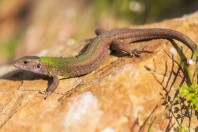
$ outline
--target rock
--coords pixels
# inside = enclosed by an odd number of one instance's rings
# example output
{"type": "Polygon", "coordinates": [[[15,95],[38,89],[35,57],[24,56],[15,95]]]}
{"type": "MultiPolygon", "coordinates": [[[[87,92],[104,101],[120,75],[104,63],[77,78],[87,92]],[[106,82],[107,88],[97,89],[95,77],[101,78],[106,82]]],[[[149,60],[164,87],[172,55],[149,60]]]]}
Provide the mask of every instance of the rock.
{"type": "MultiPolygon", "coordinates": [[[[59,85],[55,92],[44,101],[40,92],[45,90],[48,86],[48,77],[42,76],[27,72],[15,69],[11,66],[5,66],[0,69],[0,73],[1,77],[0,82],[0,131],[69,131],[69,132],[84,131],[88,132],[95,131],[110,132],[119,131],[148,131],[149,129],[155,131],[172,131],[177,129],[180,124],[189,130],[194,131],[198,129],[198,122],[194,112],[190,115],[181,112],[187,109],[181,108],[185,105],[175,103],[167,109],[168,103],[175,99],[177,87],[181,84],[186,85],[183,81],[183,73],[179,71],[177,64],[170,58],[174,53],[174,59],[179,62],[179,57],[171,44],[168,40],[160,39],[137,43],[155,51],[152,53],[147,53],[141,54],[141,57],[136,57],[130,58],[126,56],[125,57],[109,56],[101,66],[91,73],[87,75],[79,77],[61,80],[59,85]]],[[[162,22],[141,26],[136,28],[150,27],[170,28],[182,32],[198,43],[198,11],[196,13],[176,19],[168,20],[162,22]]],[[[64,51],[65,47],[58,47],[48,50],[46,54],[55,56],[58,50],[64,51]]],[[[184,54],[190,58],[191,52],[187,47],[176,41],[178,45],[183,47],[184,54]]],[[[73,50],[67,51],[68,54],[72,54],[73,50]]],[[[70,47],[76,48],[76,45],[70,47]]],[[[77,45],[79,48],[82,45],[77,45]]]]}

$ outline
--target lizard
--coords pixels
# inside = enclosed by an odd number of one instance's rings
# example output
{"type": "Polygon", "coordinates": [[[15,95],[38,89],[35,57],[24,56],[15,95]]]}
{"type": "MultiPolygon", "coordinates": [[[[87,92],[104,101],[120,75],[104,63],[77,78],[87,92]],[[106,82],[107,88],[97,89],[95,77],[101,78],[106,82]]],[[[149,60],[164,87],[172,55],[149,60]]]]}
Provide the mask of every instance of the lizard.
{"type": "Polygon", "coordinates": [[[90,42],[87,46],[85,50],[80,55],[72,57],[54,57],[40,56],[42,57],[34,56],[26,56],[18,59],[13,62],[13,65],[18,68],[40,74],[43,74],[52,77],[53,81],[51,85],[45,90],[44,96],[45,100],[57,87],[60,79],[63,79],[77,77],[88,74],[94,70],[101,65],[101,64],[105,59],[110,54],[112,50],[116,50],[123,51],[130,54],[130,55],[137,54],[141,53],[141,50],[135,47],[132,51],[130,47],[134,46],[130,43],[137,42],[146,40],[157,39],[173,39],[177,40],[181,42],[185,45],[191,50],[193,54],[198,52],[198,49],[196,43],[192,41],[189,37],[178,31],[170,29],[162,28],[145,28],[143,29],[115,29],[107,31],[100,30],[96,30],[96,37],[90,40],[90,42]]]}

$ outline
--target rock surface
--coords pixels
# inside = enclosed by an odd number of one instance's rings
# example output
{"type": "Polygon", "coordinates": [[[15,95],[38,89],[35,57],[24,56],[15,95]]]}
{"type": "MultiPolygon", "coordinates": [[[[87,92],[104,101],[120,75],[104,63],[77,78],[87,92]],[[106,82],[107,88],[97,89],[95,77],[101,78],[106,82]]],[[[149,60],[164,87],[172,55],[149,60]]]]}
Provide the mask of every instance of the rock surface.
{"type": "MultiPolygon", "coordinates": [[[[183,73],[176,74],[178,70],[177,66],[170,57],[173,53],[175,58],[179,63],[179,57],[171,44],[168,40],[159,39],[140,43],[155,51],[152,53],[141,54],[141,57],[123,57],[109,56],[101,66],[91,73],[85,76],[61,80],[57,90],[44,101],[40,92],[45,90],[48,86],[48,82],[49,78],[31,73],[15,69],[11,66],[7,66],[1,67],[0,72],[1,77],[0,82],[0,131],[47,131],[51,132],[56,131],[65,131],[74,132],[83,131],[90,132],[94,131],[111,132],[117,131],[121,132],[134,131],[147,131],[150,129],[154,131],[174,131],[181,124],[189,130],[194,131],[198,129],[198,123],[197,118],[193,113],[189,121],[189,117],[184,115],[181,118],[177,117],[180,113],[176,111],[172,112],[168,111],[163,104],[168,100],[173,100],[177,88],[182,82],[183,73]]],[[[198,43],[198,12],[191,15],[180,18],[142,26],[135,28],[151,27],[170,28],[182,32],[198,43]]],[[[72,45],[68,51],[68,46],[54,47],[48,50],[43,54],[55,56],[72,55],[73,51],[77,49],[79,50],[82,45],[72,45]]],[[[184,46],[179,42],[175,42],[182,47],[185,54],[189,57],[191,54],[190,50],[184,46]]],[[[171,109],[181,109],[177,103],[171,109]]]]}

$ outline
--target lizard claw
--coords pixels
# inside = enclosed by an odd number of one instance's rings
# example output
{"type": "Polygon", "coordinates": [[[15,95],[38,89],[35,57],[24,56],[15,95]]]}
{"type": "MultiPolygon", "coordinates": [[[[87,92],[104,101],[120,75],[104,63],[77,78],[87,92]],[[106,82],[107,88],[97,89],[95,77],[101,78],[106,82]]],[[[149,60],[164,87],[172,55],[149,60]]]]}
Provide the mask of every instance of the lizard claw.
{"type": "Polygon", "coordinates": [[[41,91],[38,93],[42,94],[42,98],[47,99],[47,98],[51,93],[46,91],[42,91],[41,93],[41,91]]]}
{"type": "Polygon", "coordinates": [[[51,92],[49,92],[45,91],[44,95],[44,99],[47,99],[48,96],[51,95],[51,92]]]}
{"type": "Polygon", "coordinates": [[[137,56],[135,57],[140,57],[140,54],[143,53],[153,53],[153,51],[141,50],[133,49],[130,53],[130,57],[137,56]]]}
{"type": "Polygon", "coordinates": [[[132,50],[130,53],[130,57],[137,56],[135,57],[140,57],[141,51],[140,51],[136,49],[132,50]]]}

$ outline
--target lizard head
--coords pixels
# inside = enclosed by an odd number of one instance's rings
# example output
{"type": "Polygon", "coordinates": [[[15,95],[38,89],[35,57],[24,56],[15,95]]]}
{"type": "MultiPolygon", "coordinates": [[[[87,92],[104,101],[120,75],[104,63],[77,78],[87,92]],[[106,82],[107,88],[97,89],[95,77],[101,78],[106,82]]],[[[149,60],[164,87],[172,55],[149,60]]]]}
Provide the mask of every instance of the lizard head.
{"type": "Polygon", "coordinates": [[[47,70],[46,64],[45,66],[42,62],[41,64],[39,57],[35,56],[27,56],[23,57],[14,61],[13,64],[16,67],[20,69],[30,71],[36,73],[47,75],[49,75],[48,68],[47,70]]]}

